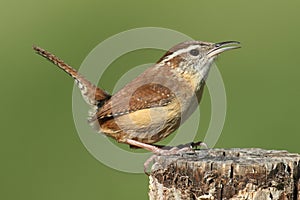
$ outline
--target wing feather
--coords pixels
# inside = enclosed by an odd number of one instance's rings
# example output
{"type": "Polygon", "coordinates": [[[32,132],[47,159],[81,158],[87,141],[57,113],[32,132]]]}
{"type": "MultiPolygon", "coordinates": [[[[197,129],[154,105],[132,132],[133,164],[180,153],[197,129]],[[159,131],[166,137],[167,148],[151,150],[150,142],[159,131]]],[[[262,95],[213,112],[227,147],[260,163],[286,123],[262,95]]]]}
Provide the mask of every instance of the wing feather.
{"type": "Polygon", "coordinates": [[[145,109],[147,108],[165,106],[169,104],[175,97],[174,93],[171,92],[171,90],[164,86],[156,83],[149,83],[139,87],[132,93],[126,93],[123,91],[121,91],[115,95],[98,111],[97,116],[98,119],[103,119],[103,118],[120,116],[129,113],[139,110],[145,109]]]}

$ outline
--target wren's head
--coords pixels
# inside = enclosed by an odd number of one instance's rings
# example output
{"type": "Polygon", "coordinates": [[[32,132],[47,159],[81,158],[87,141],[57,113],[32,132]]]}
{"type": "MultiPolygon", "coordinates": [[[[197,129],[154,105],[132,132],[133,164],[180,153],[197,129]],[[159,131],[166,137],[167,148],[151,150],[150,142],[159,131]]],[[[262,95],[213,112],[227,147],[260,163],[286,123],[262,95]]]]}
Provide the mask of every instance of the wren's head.
{"type": "Polygon", "coordinates": [[[189,42],[184,42],[177,45],[171,48],[157,63],[157,64],[166,66],[170,67],[175,70],[182,75],[193,76],[189,78],[199,79],[194,81],[200,81],[203,79],[205,80],[208,74],[211,65],[216,57],[221,53],[225,51],[233,49],[240,48],[240,46],[236,46],[240,43],[239,42],[233,41],[229,41],[217,43],[204,42],[200,41],[187,41],[189,42]]]}

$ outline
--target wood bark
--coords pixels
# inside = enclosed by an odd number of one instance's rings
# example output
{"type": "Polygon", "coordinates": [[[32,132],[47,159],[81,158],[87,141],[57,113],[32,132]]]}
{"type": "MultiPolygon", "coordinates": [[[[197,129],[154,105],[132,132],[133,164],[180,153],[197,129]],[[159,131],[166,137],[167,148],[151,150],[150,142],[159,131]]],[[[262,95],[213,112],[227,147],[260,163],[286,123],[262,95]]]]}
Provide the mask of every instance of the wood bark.
{"type": "Polygon", "coordinates": [[[184,153],[180,155],[162,156],[156,156],[154,164],[151,169],[150,176],[149,196],[151,200],[180,199],[219,200],[228,200],[226,199],[238,200],[300,200],[300,155],[291,153],[284,151],[256,149],[239,149],[214,149],[200,150],[190,153],[184,153]]]}

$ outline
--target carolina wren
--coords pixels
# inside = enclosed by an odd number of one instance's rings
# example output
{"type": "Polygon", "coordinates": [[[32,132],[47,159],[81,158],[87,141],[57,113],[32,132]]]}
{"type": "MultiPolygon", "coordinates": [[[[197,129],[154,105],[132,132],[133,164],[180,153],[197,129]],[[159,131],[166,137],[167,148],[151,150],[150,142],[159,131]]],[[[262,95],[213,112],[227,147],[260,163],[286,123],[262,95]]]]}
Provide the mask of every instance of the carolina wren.
{"type": "Polygon", "coordinates": [[[211,65],[219,54],[228,50],[239,48],[239,42],[231,41],[216,43],[197,41],[187,41],[179,44],[173,47],[161,58],[152,66],[126,85],[116,94],[111,95],[91,83],[70,66],[49,52],[39,47],[32,47],[36,52],[49,60],[74,78],[85,100],[92,108],[88,121],[97,131],[115,139],[119,142],[146,149],[151,151],[157,154],[161,154],[163,150],[152,144],[162,140],[176,130],[191,114],[200,101],[204,87],[211,65]]]}

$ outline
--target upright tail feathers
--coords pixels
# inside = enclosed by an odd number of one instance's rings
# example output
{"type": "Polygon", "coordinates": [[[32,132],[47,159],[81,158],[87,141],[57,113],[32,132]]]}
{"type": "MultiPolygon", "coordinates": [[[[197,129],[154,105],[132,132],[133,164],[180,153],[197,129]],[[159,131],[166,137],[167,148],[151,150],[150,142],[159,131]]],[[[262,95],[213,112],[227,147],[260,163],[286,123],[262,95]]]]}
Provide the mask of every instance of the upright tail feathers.
{"type": "Polygon", "coordinates": [[[108,93],[101,89],[96,86],[86,79],[81,75],[74,69],[63,61],[51,53],[39,47],[33,45],[33,49],[40,55],[44,57],[56,65],[61,69],[63,70],[72,77],[75,81],[78,87],[79,88],[84,99],[89,105],[94,106],[100,106],[107,100],[112,96],[108,94],[108,93]]]}

